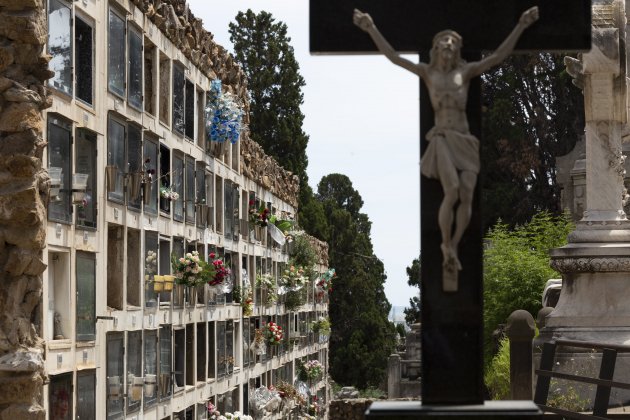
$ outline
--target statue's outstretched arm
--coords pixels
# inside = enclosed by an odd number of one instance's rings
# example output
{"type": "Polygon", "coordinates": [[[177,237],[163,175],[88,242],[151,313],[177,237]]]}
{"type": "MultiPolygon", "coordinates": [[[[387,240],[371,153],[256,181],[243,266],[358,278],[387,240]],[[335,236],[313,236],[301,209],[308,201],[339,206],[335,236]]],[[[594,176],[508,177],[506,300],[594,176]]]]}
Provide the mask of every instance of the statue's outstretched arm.
{"type": "Polygon", "coordinates": [[[538,7],[535,6],[523,12],[517,25],[508,36],[493,53],[478,62],[470,63],[469,67],[470,71],[469,77],[473,77],[477,76],[502,62],[513,50],[518,40],[524,31],[528,27],[538,20],[539,16],[538,7]]]}
{"type": "Polygon", "coordinates": [[[377,47],[391,62],[404,68],[414,73],[423,78],[425,77],[427,64],[421,62],[417,64],[410,61],[400,56],[393,48],[376,27],[370,15],[355,9],[353,16],[353,23],[369,34],[377,47]]]}

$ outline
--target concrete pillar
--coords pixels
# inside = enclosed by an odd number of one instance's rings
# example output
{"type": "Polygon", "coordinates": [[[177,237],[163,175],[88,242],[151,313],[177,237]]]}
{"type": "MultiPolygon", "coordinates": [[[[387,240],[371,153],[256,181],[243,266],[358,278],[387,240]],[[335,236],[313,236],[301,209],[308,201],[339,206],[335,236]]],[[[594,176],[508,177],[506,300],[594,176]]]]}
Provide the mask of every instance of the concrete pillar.
{"type": "Polygon", "coordinates": [[[401,368],[401,358],[399,354],[394,353],[389,356],[388,363],[388,399],[396,398],[400,397],[401,368]]]}
{"type": "Polygon", "coordinates": [[[532,359],[532,343],[535,333],[535,325],[533,316],[528,312],[524,310],[515,310],[508,318],[507,323],[506,334],[510,341],[510,387],[511,399],[516,400],[532,400],[533,366],[532,359]]]}

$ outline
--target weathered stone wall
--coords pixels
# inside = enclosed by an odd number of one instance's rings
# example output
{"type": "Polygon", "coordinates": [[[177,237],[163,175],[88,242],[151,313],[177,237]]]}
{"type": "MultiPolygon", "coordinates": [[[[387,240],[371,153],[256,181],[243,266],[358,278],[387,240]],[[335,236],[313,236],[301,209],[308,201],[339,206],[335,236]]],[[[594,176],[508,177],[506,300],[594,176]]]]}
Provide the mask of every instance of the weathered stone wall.
{"type": "Polygon", "coordinates": [[[295,207],[298,205],[299,183],[299,178],[291,173],[283,169],[275,160],[264,153],[262,146],[252,140],[246,139],[241,139],[241,166],[243,174],[268,190],[284,201],[295,207]]]}
{"type": "Polygon", "coordinates": [[[328,243],[320,240],[307,234],[306,235],[316,254],[318,263],[323,266],[328,266],[328,243]]]}
{"type": "Polygon", "coordinates": [[[42,404],[42,388],[46,378],[43,361],[43,343],[34,324],[41,324],[42,273],[46,269],[41,255],[46,243],[46,209],[49,187],[48,175],[42,168],[42,152],[45,145],[42,138],[43,122],[42,111],[51,104],[44,83],[51,75],[43,48],[47,35],[45,4],[42,0],[0,0],[0,275],[0,419],[43,419],[45,414],[42,404]]]}
{"type": "MultiPolygon", "coordinates": [[[[185,0],[131,0],[182,52],[185,56],[211,79],[220,79],[225,90],[238,96],[245,109],[244,123],[249,123],[249,100],[247,90],[247,76],[225,48],[214,42],[212,34],[204,29],[202,20],[192,14],[185,0]]],[[[297,206],[299,178],[282,169],[272,158],[265,155],[261,147],[249,139],[249,134],[246,129],[241,136],[241,155],[243,171],[245,175],[293,206],[297,206]]]]}
{"type": "Polygon", "coordinates": [[[330,402],[329,411],[329,420],[363,420],[365,412],[374,400],[360,398],[362,399],[352,399],[334,400],[330,402]]]}

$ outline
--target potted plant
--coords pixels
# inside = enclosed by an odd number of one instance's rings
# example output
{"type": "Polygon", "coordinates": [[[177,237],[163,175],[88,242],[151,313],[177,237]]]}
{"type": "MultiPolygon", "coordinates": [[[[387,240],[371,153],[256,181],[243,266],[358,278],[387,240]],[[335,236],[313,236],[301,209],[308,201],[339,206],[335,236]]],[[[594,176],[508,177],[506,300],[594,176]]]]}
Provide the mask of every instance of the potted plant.
{"type": "Polygon", "coordinates": [[[164,289],[164,276],[158,275],[154,275],[153,281],[154,291],[157,292],[162,292],[164,289]]]}

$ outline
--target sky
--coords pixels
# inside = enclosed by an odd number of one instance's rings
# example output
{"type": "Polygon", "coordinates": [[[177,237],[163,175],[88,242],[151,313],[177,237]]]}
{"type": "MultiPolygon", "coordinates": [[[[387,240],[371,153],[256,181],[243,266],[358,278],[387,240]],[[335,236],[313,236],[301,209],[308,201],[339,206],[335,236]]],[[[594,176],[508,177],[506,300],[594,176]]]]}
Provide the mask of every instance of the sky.
{"type": "Polygon", "coordinates": [[[312,56],[309,52],[308,0],[232,0],[226,1],[188,0],[192,13],[203,20],[205,29],[212,33],[216,42],[233,52],[233,46],[229,39],[228,27],[239,11],[250,9],[257,13],[263,9],[287,25],[292,47],[307,85],[303,88],[304,102],[301,108],[305,117],[303,130],[310,137],[307,150],[309,183],[315,190],[322,177],[331,173],[340,173],[348,176],[364,201],[362,212],[367,214],[372,223],[372,239],[375,255],[383,261],[387,276],[385,291],[390,304],[397,306],[408,306],[410,297],[418,294],[418,289],[407,285],[406,267],[420,254],[419,215],[419,127],[418,77],[395,65],[381,55],[358,56],[312,56]]]}

